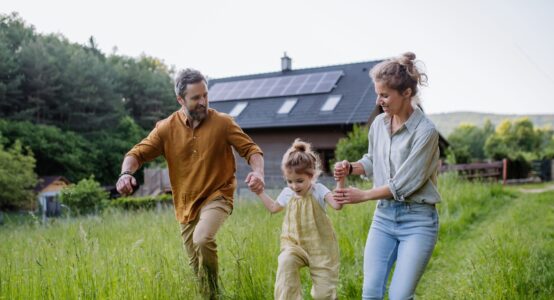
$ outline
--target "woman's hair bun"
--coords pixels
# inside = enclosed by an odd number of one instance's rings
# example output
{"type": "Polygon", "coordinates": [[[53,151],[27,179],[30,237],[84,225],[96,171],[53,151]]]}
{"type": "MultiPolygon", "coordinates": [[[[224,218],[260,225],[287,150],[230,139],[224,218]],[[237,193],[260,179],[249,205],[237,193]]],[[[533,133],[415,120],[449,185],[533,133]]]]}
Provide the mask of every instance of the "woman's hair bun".
{"type": "Polygon", "coordinates": [[[402,56],[407,59],[412,61],[416,59],[416,55],[412,52],[404,52],[402,56]]]}

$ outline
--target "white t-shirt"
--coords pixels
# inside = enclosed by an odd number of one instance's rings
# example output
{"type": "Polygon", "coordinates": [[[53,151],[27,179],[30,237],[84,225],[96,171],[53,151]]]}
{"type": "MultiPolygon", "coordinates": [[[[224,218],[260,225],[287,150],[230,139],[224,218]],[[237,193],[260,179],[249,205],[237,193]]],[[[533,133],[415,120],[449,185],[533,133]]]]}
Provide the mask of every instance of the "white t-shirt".
{"type": "MultiPolygon", "coordinates": [[[[331,192],[327,187],[320,183],[312,184],[311,191],[310,191],[316,200],[326,212],[326,208],[325,195],[331,192]]],[[[296,194],[293,190],[286,186],[282,191],[277,198],[276,201],[280,206],[285,207],[289,201],[296,194]]]]}

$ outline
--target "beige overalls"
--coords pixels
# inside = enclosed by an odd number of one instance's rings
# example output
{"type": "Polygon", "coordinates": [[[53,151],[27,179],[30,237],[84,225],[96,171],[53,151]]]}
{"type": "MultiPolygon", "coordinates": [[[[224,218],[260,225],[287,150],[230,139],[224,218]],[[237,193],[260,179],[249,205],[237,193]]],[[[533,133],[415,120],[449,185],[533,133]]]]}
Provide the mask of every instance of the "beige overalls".
{"type": "Polygon", "coordinates": [[[337,240],[330,220],[324,210],[311,193],[301,198],[295,195],[288,202],[282,228],[281,239],[281,252],[278,258],[278,267],[274,293],[275,299],[282,299],[291,300],[302,299],[300,276],[300,268],[305,266],[309,267],[313,283],[311,293],[313,299],[337,299],[336,293],[339,271],[339,252],[337,240]]]}

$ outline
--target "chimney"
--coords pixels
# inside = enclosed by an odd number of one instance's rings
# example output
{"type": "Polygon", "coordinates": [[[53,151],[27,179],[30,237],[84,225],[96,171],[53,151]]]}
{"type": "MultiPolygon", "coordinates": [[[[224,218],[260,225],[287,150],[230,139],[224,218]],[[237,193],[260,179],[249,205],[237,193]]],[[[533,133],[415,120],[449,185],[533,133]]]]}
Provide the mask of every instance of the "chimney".
{"type": "Polygon", "coordinates": [[[292,60],[291,58],[287,56],[286,51],[281,59],[281,64],[282,72],[291,71],[292,69],[292,60]]]}

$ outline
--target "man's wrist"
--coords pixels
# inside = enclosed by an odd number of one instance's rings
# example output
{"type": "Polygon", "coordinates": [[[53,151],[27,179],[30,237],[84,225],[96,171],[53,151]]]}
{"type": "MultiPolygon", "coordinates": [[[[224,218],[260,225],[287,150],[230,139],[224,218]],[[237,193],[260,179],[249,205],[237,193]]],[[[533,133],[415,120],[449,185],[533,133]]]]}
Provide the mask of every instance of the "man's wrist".
{"type": "Polygon", "coordinates": [[[134,177],[134,172],[130,171],[124,171],[120,173],[118,177],[119,178],[125,175],[129,175],[134,177]]]}

